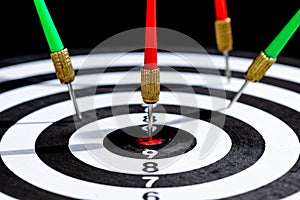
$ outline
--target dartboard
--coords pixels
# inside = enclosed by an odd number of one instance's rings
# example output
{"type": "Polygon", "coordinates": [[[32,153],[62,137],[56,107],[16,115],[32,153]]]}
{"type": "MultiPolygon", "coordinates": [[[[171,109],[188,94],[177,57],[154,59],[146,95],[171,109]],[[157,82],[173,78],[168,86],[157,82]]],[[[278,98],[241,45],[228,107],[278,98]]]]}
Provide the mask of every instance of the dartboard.
{"type": "Polygon", "coordinates": [[[233,73],[229,83],[223,71],[224,59],[222,55],[209,54],[160,52],[158,56],[161,73],[161,90],[159,101],[154,106],[153,125],[155,144],[145,144],[142,139],[147,133],[147,106],[142,101],[140,90],[140,69],[143,63],[143,54],[139,52],[129,53],[108,53],[71,56],[77,75],[73,83],[79,106],[83,116],[82,120],[77,119],[66,87],[57,80],[50,59],[22,63],[1,68],[1,90],[0,103],[1,137],[0,150],[1,154],[0,179],[1,199],[128,199],[155,200],[196,199],[300,199],[299,157],[300,111],[299,79],[300,69],[291,65],[275,63],[260,82],[249,84],[239,101],[229,109],[224,109],[244,82],[244,73],[253,59],[235,56],[230,56],[230,65],[233,73]]]}

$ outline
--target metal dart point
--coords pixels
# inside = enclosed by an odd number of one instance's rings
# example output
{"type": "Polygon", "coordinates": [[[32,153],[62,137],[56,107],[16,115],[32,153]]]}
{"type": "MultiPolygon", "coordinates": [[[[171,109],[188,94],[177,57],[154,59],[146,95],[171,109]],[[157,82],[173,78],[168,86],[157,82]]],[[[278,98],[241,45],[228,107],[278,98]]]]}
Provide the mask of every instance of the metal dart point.
{"type": "Polygon", "coordinates": [[[243,85],[239,90],[238,92],[230,103],[227,107],[227,109],[231,107],[234,103],[238,101],[238,100],[242,94],[247,85],[248,85],[249,81],[247,80],[246,80],[243,85]]]}
{"type": "Polygon", "coordinates": [[[225,74],[227,78],[228,84],[230,81],[231,75],[231,71],[229,67],[229,51],[223,51],[223,53],[225,60],[225,74]]]}
{"type": "Polygon", "coordinates": [[[152,119],[153,108],[153,104],[148,104],[148,134],[149,138],[152,138],[152,128],[153,124],[152,119]]]}
{"type": "Polygon", "coordinates": [[[69,94],[74,106],[76,114],[79,119],[82,119],[82,116],[78,106],[74,91],[71,83],[67,83],[69,84],[66,84],[68,88],[69,94]]]}

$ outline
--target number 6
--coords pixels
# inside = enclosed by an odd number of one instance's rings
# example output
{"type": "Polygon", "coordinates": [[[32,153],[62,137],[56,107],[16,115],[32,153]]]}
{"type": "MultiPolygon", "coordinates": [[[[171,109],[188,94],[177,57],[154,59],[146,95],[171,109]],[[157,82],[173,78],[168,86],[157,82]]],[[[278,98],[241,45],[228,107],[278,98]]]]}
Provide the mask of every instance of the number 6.
{"type": "Polygon", "coordinates": [[[159,200],[160,199],[157,195],[159,194],[156,192],[147,192],[149,193],[145,193],[143,196],[143,199],[146,200],[159,200]]]}

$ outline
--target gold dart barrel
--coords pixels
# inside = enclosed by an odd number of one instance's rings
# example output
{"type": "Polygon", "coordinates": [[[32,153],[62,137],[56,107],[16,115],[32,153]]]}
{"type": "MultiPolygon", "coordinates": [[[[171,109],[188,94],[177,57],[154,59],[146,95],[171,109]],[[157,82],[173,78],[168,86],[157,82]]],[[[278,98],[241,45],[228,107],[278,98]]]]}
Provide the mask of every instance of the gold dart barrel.
{"type": "Polygon", "coordinates": [[[266,55],[262,50],[253,61],[249,68],[248,69],[245,75],[245,77],[248,81],[255,82],[259,81],[264,75],[269,68],[270,68],[272,64],[276,62],[276,59],[271,58],[266,55]]]}
{"type": "Polygon", "coordinates": [[[232,32],[231,23],[231,19],[229,18],[224,19],[226,20],[216,20],[215,23],[215,30],[216,40],[217,46],[219,51],[228,51],[232,50],[233,46],[232,32]]]}
{"type": "Polygon", "coordinates": [[[58,78],[62,84],[65,84],[73,82],[75,78],[75,74],[67,48],[57,52],[51,53],[50,55],[52,59],[53,63],[55,67],[57,79],[58,78]]]}
{"type": "Polygon", "coordinates": [[[141,92],[143,100],[145,103],[152,104],[158,102],[159,98],[160,90],[160,72],[159,68],[150,70],[142,68],[141,71],[141,92]]]}

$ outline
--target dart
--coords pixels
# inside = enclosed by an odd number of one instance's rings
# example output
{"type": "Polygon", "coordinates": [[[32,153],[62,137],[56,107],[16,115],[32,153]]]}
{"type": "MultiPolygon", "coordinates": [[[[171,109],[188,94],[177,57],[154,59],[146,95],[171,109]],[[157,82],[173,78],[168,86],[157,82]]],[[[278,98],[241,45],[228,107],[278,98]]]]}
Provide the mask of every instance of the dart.
{"type": "Polygon", "coordinates": [[[215,10],[216,14],[215,27],[215,32],[217,47],[219,51],[223,52],[223,54],[225,58],[225,74],[227,77],[228,81],[230,81],[231,73],[230,69],[229,68],[229,60],[228,62],[229,56],[229,51],[231,51],[233,47],[233,43],[231,25],[231,20],[228,16],[228,13],[226,4],[226,0],[215,0],[215,10]]]}
{"type": "Polygon", "coordinates": [[[144,58],[144,66],[141,70],[141,92],[143,101],[148,105],[148,129],[149,137],[151,140],[152,134],[152,116],[153,104],[157,102],[159,98],[160,90],[160,71],[157,64],[157,40],[156,17],[156,0],[147,0],[146,17],[145,41],[144,58]]]}
{"type": "Polygon", "coordinates": [[[74,106],[77,117],[80,119],[82,118],[81,114],[79,110],[74,91],[71,82],[73,82],[75,78],[75,74],[67,48],[64,48],[64,46],[57,31],[49,12],[45,3],[44,0],[33,0],[38,13],[45,35],[51,52],[50,57],[51,57],[56,71],[56,75],[62,84],[66,84],[68,88],[69,94],[74,106]]]}
{"type": "Polygon", "coordinates": [[[253,61],[249,67],[245,74],[245,82],[239,90],[235,97],[233,99],[230,103],[227,108],[229,108],[236,102],[237,102],[242,93],[250,81],[251,82],[258,82],[264,75],[267,71],[276,61],[279,54],[300,25],[300,8],[296,13],[275,38],[265,50],[260,52],[253,61]]]}

